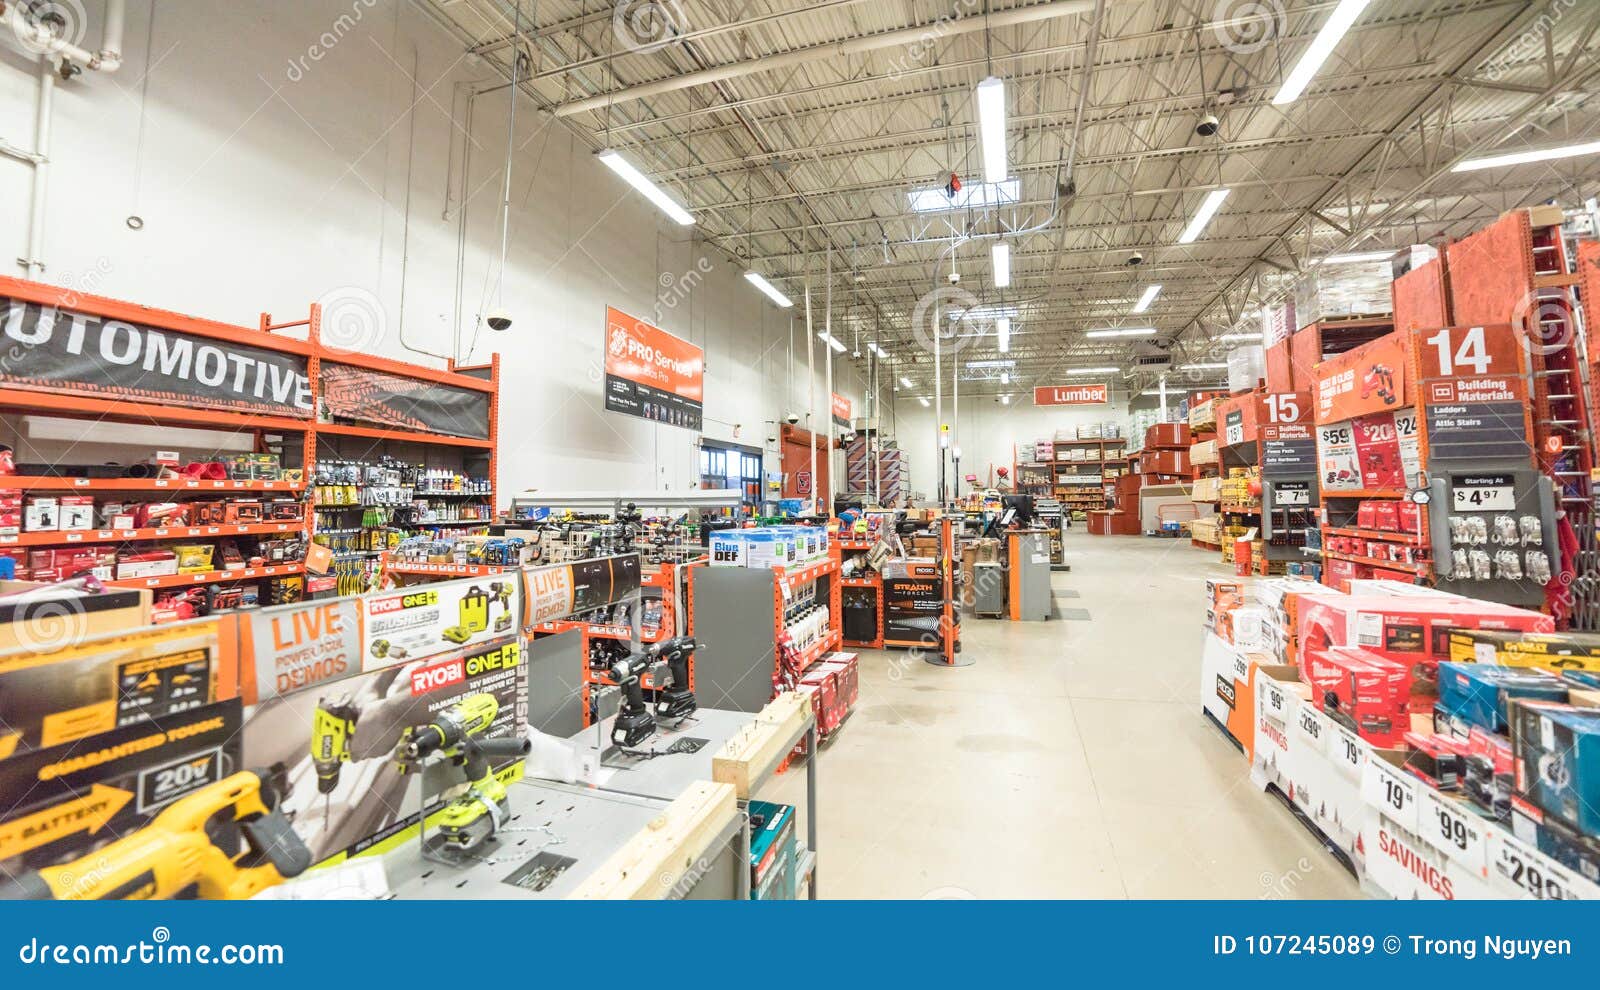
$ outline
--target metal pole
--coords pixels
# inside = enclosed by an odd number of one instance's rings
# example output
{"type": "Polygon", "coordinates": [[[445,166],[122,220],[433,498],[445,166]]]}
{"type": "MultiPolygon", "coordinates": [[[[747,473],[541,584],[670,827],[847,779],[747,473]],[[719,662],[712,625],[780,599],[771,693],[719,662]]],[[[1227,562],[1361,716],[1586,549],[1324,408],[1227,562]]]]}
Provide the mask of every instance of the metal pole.
{"type": "MultiPolygon", "coordinates": [[[[832,332],[832,292],[831,245],[826,253],[825,325],[829,343],[824,351],[827,400],[826,429],[827,444],[825,458],[829,473],[830,490],[827,494],[830,516],[831,514],[831,496],[836,487],[833,477],[835,428],[832,411],[833,405],[833,362],[835,351],[833,344],[835,338],[832,332]]],[[[817,485],[820,481],[814,476],[813,484],[817,485]]]]}
{"type": "Polygon", "coordinates": [[[808,263],[804,289],[805,296],[808,387],[808,404],[806,416],[806,424],[808,435],[811,499],[812,503],[811,510],[815,512],[815,502],[817,481],[816,466],[815,431],[813,419],[816,404],[814,362],[814,332],[811,303],[809,269],[808,263]]]}
{"type": "Polygon", "coordinates": [[[938,466],[936,500],[939,505],[943,506],[945,493],[945,460],[943,452],[943,435],[941,431],[943,422],[942,389],[942,363],[940,330],[943,316],[942,307],[936,303],[931,336],[934,344],[935,426],[934,430],[936,462],[938,466]]]}

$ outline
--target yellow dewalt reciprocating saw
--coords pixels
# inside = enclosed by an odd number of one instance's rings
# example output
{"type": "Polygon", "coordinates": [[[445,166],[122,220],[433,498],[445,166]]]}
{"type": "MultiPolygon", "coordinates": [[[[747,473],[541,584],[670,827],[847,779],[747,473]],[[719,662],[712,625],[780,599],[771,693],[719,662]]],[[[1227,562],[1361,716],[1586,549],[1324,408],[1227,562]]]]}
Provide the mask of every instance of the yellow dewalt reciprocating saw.
{"type": "Polygon", "coordinates": [[[276,804],[271,788],[259,773],[243,770],[172,803],[141,828],[74,861],[0,881],[0,900],[117,900],[170,899],[191,891],[206,899],[244,899],[305,871],[311,864],[311,854],[276,804]],[[218,819],[237,825],[249,848],[236,857],[219,848],[207,831],[207,824],[218,819]]]}

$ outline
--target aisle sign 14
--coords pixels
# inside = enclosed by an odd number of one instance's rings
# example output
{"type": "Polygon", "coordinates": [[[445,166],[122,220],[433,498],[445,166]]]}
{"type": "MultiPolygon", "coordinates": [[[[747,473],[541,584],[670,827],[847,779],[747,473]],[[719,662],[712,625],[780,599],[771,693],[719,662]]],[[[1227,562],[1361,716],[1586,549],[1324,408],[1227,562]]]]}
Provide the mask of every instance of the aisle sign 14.
{"type": "Polygon", "coordinates": [[[1481,376],[1493,374],[1512,375],[1519,373],[1518,344],[1514,330],[1509,324],[1470,327],[1451,327],[1433,330],[1416,330],[1415,342],[1424,379],[1481,376]]]}

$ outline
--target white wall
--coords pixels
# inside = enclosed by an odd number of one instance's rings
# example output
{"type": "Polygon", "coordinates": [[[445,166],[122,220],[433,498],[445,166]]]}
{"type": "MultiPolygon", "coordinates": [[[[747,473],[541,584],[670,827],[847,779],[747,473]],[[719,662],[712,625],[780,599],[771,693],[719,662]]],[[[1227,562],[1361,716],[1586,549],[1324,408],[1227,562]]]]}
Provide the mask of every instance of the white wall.
{"type": "MultiPolygon", "coordinates": [[[[47,282],[237,324],[254,325],[260,311],[296,320],[321,296],[346,299],[346,340],[371,353],[439,365],[402,344],[445,355],[452,350],[466,85],[496,78],[426,14],[401,0],[286,0],[159,4],[152,25],[150,0],[129,0],[125,66],[114,77],[88,73],[58,86],[44,257],[47,282]],[[145,220],[139,232],[125,224],[132,213],[145,220]]],[[[467,359],[503,353],[501,488],[689,487],[694,481],[693,433],[605,412],[600,378],[603,307],[608,304],[654,322],[706,349],[706,435],[761,444],[786,406],[803,407],[806,389],[786,375],[790,313],[765,302],[723,258],[615,179],[565,128],[519,99],[504,304],[517,318],[511,333],[483,332],[467,359]]],[[[462,314],[469,343],[474,315],[492,304],[499,249],[499,206],[509,89],[477,99],[472,122],[462,314]]],[[[31,147],[35,64],[0,46],[0,140],[31,147]]],[[[25,253],[30,168],[0,157],[0,255],[8,266],[25,253]]],[[[843,361],[834,386],[862,409],[863,392],[843,361]]],[[[102,0],[87,0],[90,45],[99,39],[102,0]]],[[[818,428],[827,416],[827,394],[818,384],[818,428]]],[[[804,334],[796,330],[797,363],[803,367],[804,334]]]]}
{"type": "MultiPolygon", "coordinates": [[[[1039,407],[1032,406],[1029,395],[1019,389],[1008,406],[990,398],[960,401],[959,417],[953,417],[949,395],[945,397],[945,414],[952,427],[952,444],[962,451],[961,475],[976,474],[982,483],[988,478],[991,467],[1013,467],[1013,445],[1051,436],[1058,430],[1070,430],[1084,424],[1110,422],[1122,425],[1127,415],[1127,405],[1121,401],[1102,405],[1039,407]]],[[[937,422],[932,408],[924,409],[915,398],[902,398],[895,404],[900,445],[909,451],[913,490],[924,498],[936,497],[938,462],[936,454],[937,422]]],[[[947,484],[953,484],[953,478],[947,475],[947,484]]]]}

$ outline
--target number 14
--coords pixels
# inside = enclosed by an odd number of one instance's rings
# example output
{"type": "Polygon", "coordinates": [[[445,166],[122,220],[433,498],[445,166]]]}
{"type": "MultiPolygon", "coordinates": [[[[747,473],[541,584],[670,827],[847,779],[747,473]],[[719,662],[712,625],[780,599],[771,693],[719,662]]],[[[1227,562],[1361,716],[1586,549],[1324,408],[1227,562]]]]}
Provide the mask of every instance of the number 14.
{"type": "Polygon", "coordinates": [[[1456,366],[1470,367],[1475,374],[1482,375],[1487,373],[1491,360],[1487,352],[1484,328],[1474,327],[1467,330],[1452,359],[1450,347],[1450,331],[1444,328],[1424,342],[1437,348],[1440,374],[1446,376],[1454,374],[1456,366]]]}

